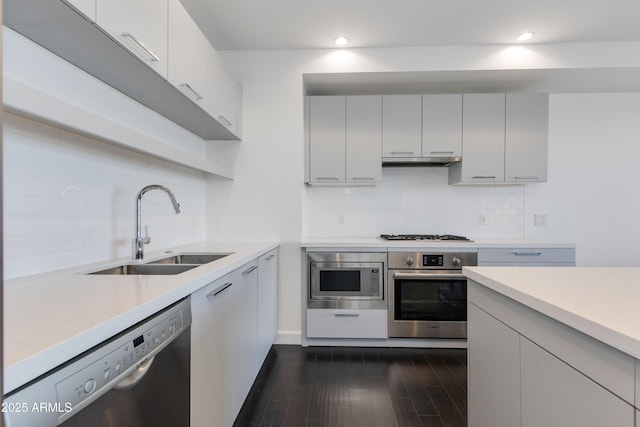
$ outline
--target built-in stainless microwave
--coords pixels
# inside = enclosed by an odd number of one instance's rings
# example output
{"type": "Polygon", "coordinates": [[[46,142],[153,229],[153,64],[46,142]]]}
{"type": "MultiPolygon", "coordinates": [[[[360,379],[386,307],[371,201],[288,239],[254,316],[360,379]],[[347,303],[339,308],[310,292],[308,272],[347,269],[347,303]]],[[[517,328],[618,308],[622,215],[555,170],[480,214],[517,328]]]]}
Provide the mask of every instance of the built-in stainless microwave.
{"type": "Polygon", "coordinates": [[[309,277],[308,298],[308,308],[386,308],[384,284],[387,253],[318,252],[309,252],[307,257],[309,277]]]}

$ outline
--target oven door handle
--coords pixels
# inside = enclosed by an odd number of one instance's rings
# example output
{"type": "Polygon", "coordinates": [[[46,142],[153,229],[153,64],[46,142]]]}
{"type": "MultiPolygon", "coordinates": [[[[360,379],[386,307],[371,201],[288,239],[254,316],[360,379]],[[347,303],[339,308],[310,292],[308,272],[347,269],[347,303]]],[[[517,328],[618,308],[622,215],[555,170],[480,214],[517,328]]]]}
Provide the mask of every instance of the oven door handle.
{"type": "Polygon", "coordinates": [[[402,272],[394,272],[393,275],[394,279],[416,279],[421,280],[428,279],[426,280],[447,279],[467,279],[463,274],[453,273],[424,273],[402,272]]]}

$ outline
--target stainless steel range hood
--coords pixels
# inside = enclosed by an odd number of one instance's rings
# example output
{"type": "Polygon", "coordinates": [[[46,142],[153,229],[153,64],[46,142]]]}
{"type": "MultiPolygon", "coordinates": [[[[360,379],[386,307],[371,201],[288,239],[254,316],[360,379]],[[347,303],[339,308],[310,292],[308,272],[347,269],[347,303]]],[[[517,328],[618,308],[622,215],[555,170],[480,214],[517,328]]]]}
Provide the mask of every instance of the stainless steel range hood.
{"type": "Polygon", "coordinates": [[[451,156],[447,157],[443,156],[435,156],[431,157],[382,157],[382,167],[418,167],[422,166],[447,167],[455,163],[460,162],[462,158],[459,156],[451,156]]]}

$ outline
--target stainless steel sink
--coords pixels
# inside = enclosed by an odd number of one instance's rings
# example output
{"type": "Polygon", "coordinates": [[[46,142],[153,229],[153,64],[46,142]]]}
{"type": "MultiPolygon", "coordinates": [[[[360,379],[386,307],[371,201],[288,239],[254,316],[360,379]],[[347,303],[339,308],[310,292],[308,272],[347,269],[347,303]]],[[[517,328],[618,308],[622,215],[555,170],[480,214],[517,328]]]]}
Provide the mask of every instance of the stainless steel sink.
{"type": "Polygon", "coordinates": [[[230,253],[188,253],[186,254],[177,254],[164,258],[148,262],[147,265],[168,264],[174,265],[179,264],[195,264],[200,265],[212,262],[230,255],[230,253]]]}
{"type": "Polygon", "coordinates": [[[87,274],[98,275],[174,275],[179,274],[199,266],[196,264],[190,264],[180,265],[172,264],[168,265],[164,264],[126,264],[94,272],[87,274]]]}

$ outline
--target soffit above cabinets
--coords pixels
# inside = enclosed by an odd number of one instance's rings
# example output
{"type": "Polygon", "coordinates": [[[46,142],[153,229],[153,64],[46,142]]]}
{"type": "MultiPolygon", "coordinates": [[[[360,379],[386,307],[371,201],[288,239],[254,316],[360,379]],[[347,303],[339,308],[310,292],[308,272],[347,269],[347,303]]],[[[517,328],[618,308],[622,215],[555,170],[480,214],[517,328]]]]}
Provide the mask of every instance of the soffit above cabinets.
{"type": "Polygon", "coordinates": [[[616,68],[555,69],[486,70],[423,71],[405,72],[308,73],[303,76],[306,95],[338,95],[444,93],[514,93],[518,92],[563,93],[626,92],[640,92],[640,69],[636,67],[618,67],[616,68]]]}

